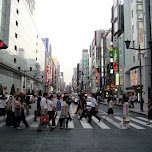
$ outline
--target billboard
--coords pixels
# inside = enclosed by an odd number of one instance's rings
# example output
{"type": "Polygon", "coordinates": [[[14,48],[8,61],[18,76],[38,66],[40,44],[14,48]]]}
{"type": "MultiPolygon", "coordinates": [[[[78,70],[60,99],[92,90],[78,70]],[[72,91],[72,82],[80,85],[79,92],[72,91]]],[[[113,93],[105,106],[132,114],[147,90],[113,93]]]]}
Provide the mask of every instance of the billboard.
{"type": "Polygon", "coordinates": [[[133,85],[137,85],[138,83],[138,77],[137,72],[138,74],[137,69],[133,69],[135,70],[131,70],[130,73],[130,79],[132,87],[133,85]]]}

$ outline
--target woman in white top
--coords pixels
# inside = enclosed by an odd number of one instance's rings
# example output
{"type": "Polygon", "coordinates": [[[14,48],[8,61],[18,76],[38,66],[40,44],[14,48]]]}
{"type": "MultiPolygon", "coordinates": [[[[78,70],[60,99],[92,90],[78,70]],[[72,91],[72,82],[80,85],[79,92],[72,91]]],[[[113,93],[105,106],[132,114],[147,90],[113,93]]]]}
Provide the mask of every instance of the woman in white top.
{"type": "Polygon", "coordinates": [[[111,97],[109,97],[108,100],[109,108],[106,116],[104,120],[106,120],[106,119],[109,115],[110,114],[114,115],[113,116],[113,120],[115,121],[113,108],[114,104],[114,102],[113,102],[111,97]]]}
{"type": "Polygon", "coordinates": [[[66,129],[69,130],[68,125],[69,118],[68,114],[69,110],[69,105],[67,104],[68,100],[68,96],[64,96],[63,99],[63,101],[61,105],[61,110],[60,123],[60,129],[63,129],[62,125],[64,120],[66,120],[66,129]]]}
{"type": "Polygon", "coordinates": [[[6,104],[5,99],[5,95],[3,94],[0,100],[0,116],[3,116],[3,120],[6,121],[5,116],[5,110],[6,104]]]}
{"type": "MultiPolygon", "coordinates": [[[[127,96],[124,100],[124,102],[122,110],[123,117],[123,121],[124,122],[120,123],[120,127],[125,126],[126,126],[125,119],[128,117],[128,113],[129,103],[128,104],[129,98],[127,96]]],[[[129,129],[129,125],[127,125],[127,126],[129,129]]]]}
{"type": "Polygon", "coordinates": [[[57,112],[54,107],[53,104],[53,95],[52,95],[48,98],[47,102],[48,104],[48,108],[49,120],[52,120],[52,127],[53,127],[57,126],[55,125],[55,121],[54,112],[56,112],[57,114],[57,112]]]}

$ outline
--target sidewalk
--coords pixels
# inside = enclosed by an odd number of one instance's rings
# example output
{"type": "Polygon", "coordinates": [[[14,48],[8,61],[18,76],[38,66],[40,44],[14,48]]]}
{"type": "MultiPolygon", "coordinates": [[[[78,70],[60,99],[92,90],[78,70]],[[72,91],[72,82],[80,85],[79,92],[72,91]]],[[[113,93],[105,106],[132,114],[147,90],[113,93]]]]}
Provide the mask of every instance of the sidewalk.
{"type": "MultiPolygon", "coordinates": [[[[148,107],[146,103],[143,104],[143,108],[144,112],[141,112],[140,109],[140,103],[136,102],[134,102],[134,108],[129,108],[129,111],[132,112],[136,113],[147,116],[148,114],[148,112],[146,112],[148,109],[148,107]]],[[[104,102],[103,102],[100,104],[108,105],[107,101],[105,99],[104,102]]],[[[121,109],[123,108],[120,106],[114,106],[121,109]]]]}

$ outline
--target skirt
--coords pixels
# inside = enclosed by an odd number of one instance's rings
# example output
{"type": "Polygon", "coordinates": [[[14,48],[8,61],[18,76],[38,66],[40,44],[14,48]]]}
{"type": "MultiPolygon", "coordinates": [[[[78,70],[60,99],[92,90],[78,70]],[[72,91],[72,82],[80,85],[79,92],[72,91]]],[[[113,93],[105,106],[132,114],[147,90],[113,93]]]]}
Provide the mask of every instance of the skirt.
{"type": "Polygon", "coordinates": [[[148,113],[148,119],[152,120],[152,112],[151,109],[148,113]]]}
{"type": "Polygon", "coordinates": [[[114,114],[113,109],[111,108],[109,108],[107,113],[110,114],[114,114]]]}
{"type": "Polygon", "coordinates": [[[5,114],[5,108],[0,108],[0,116],[4,116],[5,114]]]}

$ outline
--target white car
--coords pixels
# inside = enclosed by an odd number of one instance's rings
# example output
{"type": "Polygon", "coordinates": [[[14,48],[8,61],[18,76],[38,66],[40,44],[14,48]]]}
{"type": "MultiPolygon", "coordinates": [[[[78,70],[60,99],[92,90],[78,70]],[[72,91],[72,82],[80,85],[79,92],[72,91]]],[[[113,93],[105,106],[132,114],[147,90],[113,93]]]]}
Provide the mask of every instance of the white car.
{"type": "Polygon", "coordinates": [[[86,108],[89,112],[91,109],[91,105],[92,97],[88,97],[86,103],[86,108]]]}

